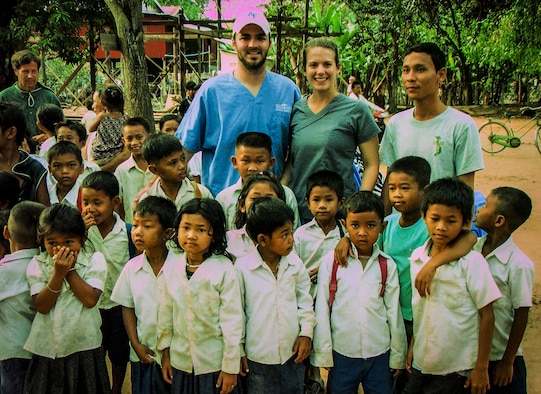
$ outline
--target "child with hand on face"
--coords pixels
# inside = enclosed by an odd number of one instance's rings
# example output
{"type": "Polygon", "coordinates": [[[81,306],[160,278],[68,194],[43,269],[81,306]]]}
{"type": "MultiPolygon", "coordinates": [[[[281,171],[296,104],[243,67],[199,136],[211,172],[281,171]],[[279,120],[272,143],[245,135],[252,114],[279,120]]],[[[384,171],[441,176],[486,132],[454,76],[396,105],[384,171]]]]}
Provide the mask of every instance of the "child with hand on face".
{"type": "Polygon", "coordinates": [[[101,320],[97,304],[104,287],[107,270],[105,259],[100,252],[88,253],[83,247],[86,237],[86,228],[80,213],[74,208],[64,204],[54,204],[43,211],[40,217],[38,228],[38,240],[45,251],[33,258],[27,269],[27,277],[37,312],[24,348],[33,354],[26,378],[24,392],[29,393],[73,392],[82,393],[110,393],[109,380],[103,352],[101,347],[102,335],[100,330],[101,320]]]}
{"type": "Polygon", "coordinates": [[[158,350],[163,350],[163,376],[165,381],[172,384],[172,394],[240,393],[237,382],[240,364],[240,343],[242,336],[244,323],[239,283],[236,272],[226,250],[225,218],[221,206],[213,199],[192,199],[184,204],[177,215],[175,222],[176,235],[174,239],[177,246],[182,251],[175,265],[168,270],[165,279],[158,325],[158,350]]]}

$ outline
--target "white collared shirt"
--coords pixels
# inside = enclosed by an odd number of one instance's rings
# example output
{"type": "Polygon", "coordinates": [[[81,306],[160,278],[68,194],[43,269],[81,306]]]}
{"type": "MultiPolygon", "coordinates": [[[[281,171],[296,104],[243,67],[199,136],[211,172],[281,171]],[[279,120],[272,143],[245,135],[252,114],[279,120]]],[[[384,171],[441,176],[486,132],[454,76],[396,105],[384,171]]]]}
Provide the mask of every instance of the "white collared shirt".
{"type": "MultiPolygon", "coordinates": [[[[514,318],[515,309],[522,307],[531,307],[534,281],[535,276],[534,269],[534,263],[519,249],[510,236],[505,242],[485,257],[493,277],[503,297],[493,303],[495,322],[494,333],[490,357],[491,361],[501,360],[505,352],[514,318]]],[[[486,236],[479,239],[473,249],[481,252],[486,240],[486,236]]],[[[516,355],[522,355],[522,349],[519,345],[516,355]]]]}
{"type": "MultiPolygon", "coordinates": [[[[309,222],[298,228],[294,234],[294,247],[296,253],[305,265],[308,271],[319,267],[323,257],[329,252],[334,249],[342,237],[338,225],[327,234],[325,234],[314,218],[309,222]]],[[[317,290],[317,284],[311,284],[310,294],[315,298],[317,290]]]]}
{"type": "Polygon", "coordinates": [[[310,283],[308,272],[296,254],[292,253],[281,258],[276,278],[268,266],[262,259],[258,251],[254,249],[251,253],[237,260],[235,266],[239,273],[242,297],[246,319],[246,331],[244,345],[245,354],[249,360],[264,364],[273,365],[284,364],[293,356],[293,345],[299,336],[312,338],[315,320],[314,315],[312,298],[309,293],[310,283]]]}
{"type": "MultiPolygon", "coordinates": [[[[37,312],[32,325],[31,331],[24,348],[30,352],[44,357],[53,358],[65,357],[76,352],[95,349],[101,346],[102,336],[100,329],[101,323],[101,317],[97,305],[91,308],[85,307],[72,290],[67,280],[64,280],[56,302],[49,312],[45,314],[37,312]]],[[[74,267],[79,275],[87,284],[96,289],[103,291],[107,272],[106,260],[100,252],[89,254],[81,248],[74,267]]],[[[54,261],[45,251],[31,259],[27,269],[27,277],[30,287],[30,293],[33,297],[46,287],[54,271],[54,261]]]]}
{"type": "MultiPolygon", "coordinates": [[[[238,178],[240,179],[233,185],[223,190],[217,194],[216,199],[221,205],[224,211],[226,217],[227,229],[231,231],[235,229],[234,221],[236,213],[236,207],[238,198],[242,189],[242,178],[238,178]]],[[[292,190],[286,186],[282,184],[286,199],[286,204],[294,211],[294,222],[293,224],[295,230],[300,226],[300,218],[298,210],[298,206],[296,198],[292,190]]]]}
{"type": "Polygon", "coordinates": [[[390,350],[389,368],[404,369],[407,346],[406,335],[399,302],[399,294],[400,290],[396,265],[390,256],[382,252],[374,245],[373,252],[364,268],[358,258],[354,247],[355,258],[348,256],[348,267],[339,267],[336,274],[337,288],[331,314],[329,306],[329,287],[334,259],[334,251],[329,252],[323,259],[318,274],[318,295],[316,299],[316,326],[314,336],[314,347],[311,359],[313,365],[324,367],[333,367],[332,350],[347,357],[367,359],[378,356],[390,350]],[[378,255],[385,257],[387,262],[387,275],[385,293],[381,297],[382,277],[378,255]]]}
{"type": "Polygon", "coordinates": [[[49,198],[51,204],[60,203],[66,204],[71,206],[77,209],[77,204],[79,195],[80,181],[79,178],[63,199],[62,201],[59,201],[57,194],[57,190],[58,184],[53,185],[52,189],[49,192],[49,198]]]}
{"type": "Polygon", "coordinates": [[[186,275],[186,258],[183,252],[174,263],[165,273],[164,284],[158,324],[158,338],[157,349],[161,351],[166,348],[170,348],[171,365],[176,369],[189,373],[193,372],[197,375],[220,371],[238,375],[240,363],[240,342],[243,335],[244,322],[238,277],[231,261],[225,256],[213,255],[207,258],[189,280],[186,275]]]}
{"type": "MultiPolygon", "coordinates": [[[[443,375],[473,369],[477,361],[479,337],[479,310],[501,297],[501,293],[493,279],[487,262],[479,252],[471,251],[466,256],[438,268],[430,287],[430,294],[422,298],[417,290],[413,290],[412,298],[414,330],[413,366],[425,374],[443,375]]],[[[431,258],[427,247],[429,239],[423,246],[415,249],[411,257],[410,271],[411,269],[412,284],[420,270],[431,258]]]]}
{"type": "MultiPolygon", "coordinates": [[[[173,252],[169,251],[162,268],[156,276],[144,252],[128,261],[122,271],[113,290],[111,300],[125,307],[134,309],[137,320],[136,330],[139,342],[151,349],[156,353],[155,361],[161,364],[160,354],[156,352],[157,334],[157,325],[160,300],[163,290],[164,274],[164,270],[170,265],[176,264],[177,258],[173,252]]],[[[140,362],[139,358],[130,345],[130,360],[134,362],[140,362]]]]}
{"type": "Polygon", "coordinates": [[[247,233],[244,225],[242,228],[234,230],[230,230],[226,232],[227,238],[227,251],[232,255],[235,260],[248,254],[256,250],[256,246],[252,240],[247,233]]]}
{"type": "Polygon", "coordinates": [[[7,255],[0,261],[0,328],[0,360],[6,360],[12,358],[16,358],[31,359],[31,354],[23,348],[31,329],[32,323],[36,312],[32,298],[30,294],[30,290],[26,274],[27,267],[32,258],[39,253],[39,248],[32,249],[23,249],[7,255]]]}
{"type": "MultiPolygon", "coordinates": [[[[192,199],[195,198],[195,189],[189,179],[185,178],[182,182],[178,191],[174,202],[178,210],[181,208],[183,204],[192,199]]],[[[145,198],[150,195],[163,197],[168,198],[160,183],[160,179],[157,179],[152,185],[149,189],[148,192],[143,194],[140,199],[141,200],[145,198]]],[[[200,184],[197,184],[202,198],[213,198],[211,192],[204,186],[200,184]]]]}
{"type": "Polygon", "coordinates": [[[99,301],[98,305],[100,309],[109,309],[119,305],[111,300],[111,295],[116,282],[124,266],[130,258],[128,236],[126,225],[117,213],[113,212],[115,223],[110,232],[103,238],[97,226],[91,226],[88,230],[88,238],[85,246],[90,250],[97,251],[103,254],[107,263],[107,277],[105,283],[105,287],[99,301]]]}
{"type": "Polygon", "coordinates": [[[133,204],[136,197],[140,191],[152,178],[154,174],[147,168],[145,171],[138,167],[132,154],[128,159],[120,164],[116,169],[114,173],[119,182],[120,190],[120,197],[123,203],[125,214],[124,219],[126,223],[132,223],[133,217],[133,204]]]}

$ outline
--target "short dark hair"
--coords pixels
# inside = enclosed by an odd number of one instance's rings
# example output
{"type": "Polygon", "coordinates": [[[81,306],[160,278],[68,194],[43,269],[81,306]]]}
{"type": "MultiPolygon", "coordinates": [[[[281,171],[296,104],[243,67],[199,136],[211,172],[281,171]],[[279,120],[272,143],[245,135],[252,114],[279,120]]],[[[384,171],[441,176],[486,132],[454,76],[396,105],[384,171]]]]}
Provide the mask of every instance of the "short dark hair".
{"type": "Polygon", "coordinates": [[[134,217],[136,213],[141,216],[150,215],[156,215],[160,224],[164,230],[169,228],[173,228],[176,214],[177,212],[176,206],[174,202],[167,198],[158,196],[148,196],[138,203],[134,211],[134,217]]]}
{"type": "Polygon", "coordinates": [[[55,131],[55,127],[58,122],[65,120],[65,116],[63,110],[55,104],[45,103],[38,108],[36,112],[36,116],[39,121],[48,131],[53,132],[55,131]]]}
{"type": "Polygon", "coordinates": [[[35,54],[29,50],[23,50],[16,52],[12,55],[11,60],[11,64],[14,69],[19,69],[23,65],[28,64],[32,62],[36,62],[39,70],[41,64],[41,59],[35,54]]]}
{"type": "Polygon", "coordinates": [[[85,177],[80,187],[83,188],[87,188],[95,190],[104,192],[110,199],[112,199],[119,195],[119,183],[115,175],[109,172],[105,171],[97,171],[91,173],[85,177]]]}
{"type": "Polygon", "coordinates": [[[510,232],[514,232],[519,227],[529,218],[532,210],[532,203],[531,199],[524,191],[511,187],[499,187],[492,190],[491,193],[497,199],[496,208],[497,213],[503,215],[508,223],[510,232]]]}
{"type": "Polygon", "coordinates": [[[352,88],[358,85],[361,86],[361,90],[362,90],[362,86],[361,81],[357,80],[356,80],[352,82],[351,85],[352,88]]]}
{"type": "Polygon", "coordinates": [[[178,115],[174,114],[164,114],[159,120],[159,130],[161,131],[163,128],[164,124],[168,121],[172,120],[177,121],[180,125],[180,120],[178,115]]]}
{"type": "Polygon", "coordinates": [[[100,91],[99,95],[102,102],[104,106],[111,111],[116,110],[123,112],[124,106],[124,98],[122,89],[116,85],[109,85],[100,91]]]}
{"type": "Polygon", "coordinates": [[[151,133],[150,126],[147,120],[141,117],[131,117],[133,118],[128,118],[122,127],[129,126],[143,126],[148,135],[151,133]]]}
{"type": "Polygon", "coordinates": [[[241,211],[241,208],[245,206],[246,199],[248,194],[255,184],[260,183],[268,183],[282,201],[285,201],[285,193],[283,187],[277,178],[270,171],[264,171],[259,173],[251,175],[244,183],[237,200],[236,208],[236,212],[234,220],[234,224],[237,229],[243,227],[246,222],[246,217],[247,213],[241,211]]]}
{"type": "Polygon", "coordinates": [[[429,184],[425,189],[421,206],[422,215],[425,216],[430,205],[439,204],[456,208],[461,211],[463,217],[463,221],[468,221],[472,219],[474,199],[474,192],[468,185],[456,178],[442,178],[429,184]]]}
{"type": "Polygon", "coordinates": [[[0,203],[7,203],[8,204],[6,208],[12,208],[19,200],[20,187],[18,178],[12,173],[3,169],[0,173],[0,189],[2,192],[0,199],[0,203]]]}
{"type": "Polygon", "coordinates": [[[5,133],[8,128],[15,127],[17,132],[16,135],[16,140],[17,146],[20,146],[28,132],[26,120],[23,109],[17,103],[11,102],[5,102],[1,101],[0,104],[0,128],[2,133],[5,133]]]}
{"type": "Polygon", "coordinates": [[[40,216],[45,208],[44,204],[32,201],[22,201],[18,203],[11,209],[9,218],[7,223],[10,236],[17,244],[38,245],[37,234],[37,229],[40,216]]]}
{"type": "Polygon", "coordinates": [[[76,208],[66,204],[57,203],[45,208],[42,212],[40,216],[37,234],[38,242],[43,249],[44,245],[44,237],[54,232],[71,236],[79,237],[84,241],[86,238],[86,227],[81,214],[76,208]]]}
{"type": "Polygon", "coordinates": [[[70,141],[59,141],[51,147],[48,151],[47,156],[49,165],[53,160],[53,159],[60,155],[73,154],[78,162],[81,164],[83,163],[82,153],[80,147],[74,143],[70,141]]]}
{"type": "Polygon", "coordinates": [[[183,151],[182,145],[179,139],[167,133],[153,133],[148,136],[143,144],[143,158],[150,164],[156,164],[162,159],[174,153],[183,151]]]}
{"type": "Polygon", "coordinates": [[[414,45],[407,49],[404,57],[414,52],[417,53],[424,53],[429,54],[434,64],[436,71],[438,71],[446,66],[446,57],[443,51],[439,47],[439,46],[434,43],[428,42],[418,44],[414,45]]]}
{"type": "Polygon", "coordinates": [[[333,171],[327,170],[320,170],[310,175],[307,180],[305,197],[309,200],[311,192],[314,187],[327,187],[336,193],[338,200],[342,200],[344,196],[344,183],[342,177],[337,173],[333,171]]]}
{"type": "Polygon", "coordinates": [[[185,86],[186,90],[195,90],[195,89],[197,85],[194,81],[188,81],[185,86]]]}
{"type": "Polygon", "coordinates": [[[307,63],[307,57],[309,50],[315,48],[320,47],[329,49],[333,51],[335,56],[335,60],[336,66],[340,65],[339,51],[336,42],[329,38],[325,37],[317,37],[319,38],[314,38],[310,40],[305,44],[303,52],[303,69],[306,69],[307,63]]]}
{"type": "Polygon", "coordinates": [[[348,198],[345,204],[344,210],[345,212],[346,218],[349,213],[375,212],[382,221],[385,217],[384,210],[384,205],[381,197],[370,191],[359,191],[348,198]]]}
{"type": "Polygon", "coordinates": [[[204,256],[206,258],[212,253],[220,255],[224,255],[230,258],[230,256],[226,251],[227,247],[226,224],[225,214],[220,204],[216,200],[208,198],[194,198],[183,204],[176,216],[174,224],[175,233],[174,242],[179,249],[182,249],[178,241],[178,229],[183,215],[190,214],[197,214],[208,220],[212,229],[212,240],[209,249],[209,254],[204,256]]]}
{"type": "Polygon", "coordinates": [[[67,127],[71,130],[76,132],[81,142],[85,142],[86,141],[88,136],[87,131],[83,124],[79,122],[67,119],[63,121],[59,122],[55,125],[55,134],[57,134],[59,128],[63,127],[67,127]]]}
{"type": "Polygon", "coordinates": [[[421,189],[430,183],[431,171],[431,167],[427,160],[421,157],[413,156],[406,156],[397,160],[389,167],[388,176],[392,173],[403,173],[413,177],[418,184],[421,189]]]}
{"type": "Polygon", "coordinates": [[[261,148],[266,149],[272,158],[272,140],[270,136],[264,133],[260,132],[251,131],[242,133],[236,138],[236,148],[242,146],[254,148],[261,148]]]}
{"type": "MultiPolygon", "coordinates": [[[[0,233],[0,252],[1,252],[6,254],[11,252],[10,249],[10,245],[9,240],[4,237],[4,235],[3,231],[1,232],[0,233]]],[[[10,213],[10,209],[3,209],[5,210],[0,210],[0,228],[4,228],[8,223],[8,221],[10,213]]],[[[0,256],[4,257],[1,253],[0,256]]]]}
{"type": "Polygon", "coordinates": [[[246,230],[251,239],[256,241],[259,234],[270,236],[275,230],[283,226],[288,222],[294,223],[294,214],[291,208],[287,206],[285,202],[279,199],[268,197],[264,197],[255,199],[248,210],[246,224],[246,230]]]}

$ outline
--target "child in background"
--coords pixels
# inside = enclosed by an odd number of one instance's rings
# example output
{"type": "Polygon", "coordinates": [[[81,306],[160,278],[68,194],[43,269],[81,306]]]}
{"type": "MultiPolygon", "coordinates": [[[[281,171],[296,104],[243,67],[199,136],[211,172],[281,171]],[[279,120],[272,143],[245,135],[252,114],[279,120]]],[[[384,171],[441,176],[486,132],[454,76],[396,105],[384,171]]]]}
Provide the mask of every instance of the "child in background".
{"type": "Polygon", "coordinates": [[[180,123],[180,121],[178,115],[174,114],[164,114],[159,120],[159,129],[160,131],[174,136],[175,133],[180,123]]]}
{"type": "Polygon", "coordinates": [[[110,299],[115,284],[125,264],[130,259],[128,239],[130,235],[124,222],[114,210],[120,203],[118,181],[113,174],[103,171],[99,171],[91,174],[83,180],[80,189],[82,214],[88,234],[86,247],[90,250],[98,251],[104,255],[107,265],[107,275],[103,292],[98,305],[102,321],[101,329],[103,338],[102,346],[111,361],[112,369],[112,394],[121,393],[123,383],[129,358],[129,343],[122,316],[122,306],[110,299]]]}
{"type": "Polygon", "coordinates": [[[131,346],[130,355],[132,393],[137,394],[165,394],[170,392],[170,387],[163,379],[161,368],[161,358],[156,348],[159,305],[163,289],[165,270],[176,263],[176,256],[167,248],[166,244],[173,234],[176,208],[173,202],[166,198],[155,196],[150,196],[138,203],[134,213],[131,236],[136,248],[143,253],[133,258],[125,265],[113,290],[111,300],[123,306],[123,319],[131,346]]]}
{"type": "Polygon", "coordinates": [[[93,394],[110,393],[109,380],[103,352],[101,347],[102,337],[100,330],[101,318],[96,306],[104,287],[107,270],[105,259],[101,253],[87,253],[83,247],[86,236],[86,228],[80,213],[74,208],[64,204],[54,204],[43,211],[40,217],[38,229],[38,241],[45,251],[33,258],[27,269],[27,278],[37,311],[29,336],[24,347],[28,351],[33,354],[25,381],[24,392],[30,394],[71,392],[93,394]]]}
{"type": "MultiPolygon", "coordinates": [[[[86,148],[87,136],[87,132],[82,123],[70,120],[67,120],[62,122],[57,123],[55,128],[57,142],[66,141],[75,143],[81,150],[81,154],[86,148]]],[[[85,160],[83,155],[83,165],[84,169],[80,177],[81,182],[88,175],[93,172],[100,170],[100,167],[95,163],[85,160]]]]}
{"type": "Polygon", "coordinates": [[[99,113],[89,128],[89,132],[97,131],[92,142],[92,160],[104,170],[113,172],[118,164],[124,160],[124,159],[117,163],[111,169],[108,165],[110,161],[123,151],[122,135],[122,127],[128,118],[124,113],[124,99],[122,90],[117,85],[107,87],[100,92],[100,99],[104,107],[104,112],[99,113]]]}
{"type": "MultiPolygon", "coordinates": [[[[337,213],[343,206],[344,200],[344,187],[342,179],[339,174],[328,170],[322,170],[310,175],[307,180],[306,193],[306,200],[309,209],[314,218],[309,222],[298,228],[294,233],[295,251],[308,270],[311,282],[310,294],[315,300],[317,285],[317,276],[322,258],[329,252],[333,250],[340,239],[345,233],[342,225],[336,217],[337,213]]],[[[312,392],[324,391],[324,383],[320,376],[319,367],[314,367],[308,364],[305,386],[311,388],[312,392]]]]}
{"type": "Polygon", "coordinates": [[[247,211],[255,198],[266,197],[278,198],[285,202],[285,195],[283,187],[275,176],[269,172],[262,172],[250,176],[244,184],[238,198],[234,222],[235,230],[229,230],[227,233],[227,248],[229,253],[236,259],[245,255],[254,250],[255,245],[253,241],[246,232],[245,228],[247,211]]]}
{"type": "MultiPolygon", "coordinates": [[[[408,352],[407,367],[412,373],[403,392],[407,394],[427,392],[459,392],[463,387],[470,388],[472,392],[484,392],[489,388],[488,365],[494,326],[493,302],[502,296],[493,279],[487,262],[479,252],[470,251],[466,256],[438,268],[428,295],[424,298],[416,291],[412,294],[413,316],[413,335],[408,352]]],[[[430,237],[424,245],[413,252],[410,265],[412,280],[429,259],[441,254],[449,243],[458,237],[463,229],[469,229],[473,210],[473,190],[464,183],[456,179],[442,178],[428,185],[424,192],[421,209],[430,237]]]]}
{"type": "Polygon", "coordinates": [[[10,209],[18,202],[19,198],[19,181],[15,175],[8,171],[0,171],[0,190],[2,190],[2,194],[0,196],[0,210],[10,209]]]}
{"type": "Polygon", "coordinates": [[[183,205],[175,220],[176,237],[174,242],[182,252],[179,259],[166,272],[158,325],[158,350],[162,350],[162,371],[164,379],[172,385],[172,393],[177,394],[197,393],[201,394],[214,393],[239,393],[237,386],[237,377],[240,365],[240,343],[244,328],[244,323],[240,290],[237,274],[226,251],[226,237],[225,218],[219,203],[211,199],[193,199],[183,205]]]}
{"type": "Polygon", "coordinates": [[[314,323],[313,302],[309,293],[310,283],[308,272],[300,259],[293,252],[293,227],[294,215],[291,209],[282,201],[276,198],[264,197],[255,199],[248,210],[246,229],[257,248],[245,256],[238,259],[235,264],[239,273],[242,298],[246,319],[245,339],[241,342],[244,347],[240,374],[247,374],[247,382],[248,392],[303,393],[305,370],[303,362],[310,354],[314,323]]]}
{"type": "Polygon", "coordinates": [[[512,233],[529,218],[532,208],[531,199],[523,191],[510,187],[500,187],[491,191],[484,206],[479,208],[475,220],[477,226],[488,233],[484,237],[480,238],[474,249],[482,253],[488,263],[491,272],[502,294],[501,298],[494,302],[494,310],[495,328],[490,355],[489,371],[490,381],[490,393],[526,394],[527,390],[526,377],[526,368],[522,350],[520,346],[528,321],[528,314],[531,306],[534,280],[534,264],[514,243],[512,233]]]}
{"type": "Polygon", "coordinates": [[[31,356],[23,347],[29,335],[35,312],[26,275],[27,266],[32,258],[39,253],[39,246],[37,242],[37,227],[40,215],[45,207],[41,204],[28,201],[23,201],[15,206],[11,211],[7,225],[3,231],[4,235],[9,241],[11,253],[0,260],[0,320],[2,327],[0,331],[0,393],[22,393],[26,374],[31,356]]]}
{"type": "MultiPolygon", "coordinates": [[[[272,155],[272,141],[269,135],[259,132],[247,132],[239,135],[236,140],[235,155],[231,157],[231,162],[234,168],[239,172],[240,178],[235,184],[223,190],[216,196],[216,200],[221,204],[226,216],[228,230],[232,230],[240,227],[236,227],[234,222],[236,213],[237,201],[243,185],[250,176],[265,171],[270,171],[274,165],[276,160],[272,155]]],[[[300,226],[300,218],[298,212],[296,197],[288,187],[282,185],[285,193],[285,201],[295,214],[294,230],[300,226]]]]}
{"type": "Polygon", "coordinates": [[[50,191],[49,196],[51,203],[61,203],[68,204],[78,209],[79,197],[79,187],[80,183],[79,178],[83,171],[82,157],[80,148],[72,142],[63,141],[55,144],[48,152],[49,168],[50,173],[56,182],[50,191]]]}
{"type": "Polygon", "coordinates": [[[39,155],[47,161],[47,151],[56,143],[55,130],[55,125],[60,122],[64,121],[65,117],[62,109],[55,104],[50,104],[46,103],[39,107],[36,112],[37,122],[38,129],[46,135],[47,139],[40,145],[39,155]]]}
{"type": "Polygon", "coordinates": [[[311,363],[316,366],[331,368],[328,381],[328,388],[330,392],[356,393],[361,383],[365,392],[393,393],[393,381],[404,367],[407,346],[405,331],[400,310],[399,295],[399,283],[396,265],[390,256],[380,251],[376,243],[383,227],[384,209],[383,201],[376,194],[366,191],[361,191],[350,197],[345,204],[345,226],[352,244],[354,257],[348,256],[348,267],[338,267],[331,251],[324,257],[319,268],[317,295],[315,303],[316,325],[314,336],[314,348],[311,358],[311,363]],[[331,294],[330,283],[336,283],[337,289],[331,294]]]}
{"type": "Polygon", "coordinates": [[[127,120],[122,129],[123,137],[123,143],[131,154],[129,158],[118,166],[114,173],[117,178],[120,185],[120,195],[123,205],[125,215],[124,219],[126,223],[131,223],[133,218],[133,211],[134,201],[139,192],[152,178],[153,174],[148,168],[148,164],[143,155],[143,144],[146,139],[151,133],[149,124],[144,118],[138,117],[134,117],[127,120]]]}
{"type": "Polygon", "coordinates": [[[207,188],[194,182],[190,182],[187,178],[187,167],[183,150],[182,145],[179,140],[175,137],[165,133],[156,133],[147,137],[143,145],[143,157],[148,163],[148,167],[151,172],[159,177],[150,187],[147,192],[142,195],[140,199],[141,200],[148,196],[154,195],[168,198],[176,204],[177,210],[181,208],[184,203],[194,198],[212,198],[212,195],[207,188]]]}

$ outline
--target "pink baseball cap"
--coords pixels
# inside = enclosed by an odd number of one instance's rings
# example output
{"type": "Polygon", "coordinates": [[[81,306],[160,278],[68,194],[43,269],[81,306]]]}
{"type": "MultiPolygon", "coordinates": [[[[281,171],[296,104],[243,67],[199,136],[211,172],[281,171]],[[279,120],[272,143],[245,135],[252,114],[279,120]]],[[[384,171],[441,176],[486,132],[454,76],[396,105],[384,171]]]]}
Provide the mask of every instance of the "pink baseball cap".
{"type": "Polygon", "coordinates": [[[246,25],[250,24],[254,24],[260,27],[263,31],[265,35],[270,34],[270,28],[269,23],[261,11],[251,9],[253,10],[249,10],[241,12],[236,19],[233,26],[233,34],[240,32],[246,25]]]}

